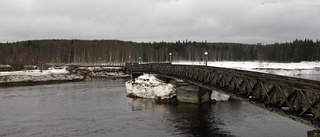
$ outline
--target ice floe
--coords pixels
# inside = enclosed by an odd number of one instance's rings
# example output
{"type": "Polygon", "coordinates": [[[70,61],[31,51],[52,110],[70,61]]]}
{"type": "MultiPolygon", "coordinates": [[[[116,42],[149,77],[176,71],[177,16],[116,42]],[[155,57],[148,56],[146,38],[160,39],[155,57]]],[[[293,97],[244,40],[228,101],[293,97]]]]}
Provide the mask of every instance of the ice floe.
{"type": "Polygon", "coordinates": [[[125,83],[127,90],[128,95],[130,96],[134,96],[144,98],[152,98],[167,99],[176,96],[175,90],[173,85],[169,83],[165,83],[165,82],[158,79],[153,75],[151,74],[145,74],[141,76],[140,76],[133,81],[134,80],[130,80],[125,83]]]}

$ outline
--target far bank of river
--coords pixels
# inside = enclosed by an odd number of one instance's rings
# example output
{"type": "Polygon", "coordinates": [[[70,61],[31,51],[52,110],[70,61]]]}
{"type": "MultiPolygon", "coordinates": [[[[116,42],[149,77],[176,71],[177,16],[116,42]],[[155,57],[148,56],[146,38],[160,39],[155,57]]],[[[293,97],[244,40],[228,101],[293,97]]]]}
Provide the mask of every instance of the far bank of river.
{"type": "Polygon", "coordinates": [[[109,78],[113,79],[122,78],[127,78],[131,76],[126,74],[125,75],[123,68],[119,67],[86,67],[64,66],[52,66],[46,69],[42,69],[40,70],[35,66],[31,68],[26,67],[24,70],[16,71],[4,71],[0,72],[0,86],[19,86],[36,85],[45,84],[60,83],[72,81],[90,80],[93,78],[109,78]]]}

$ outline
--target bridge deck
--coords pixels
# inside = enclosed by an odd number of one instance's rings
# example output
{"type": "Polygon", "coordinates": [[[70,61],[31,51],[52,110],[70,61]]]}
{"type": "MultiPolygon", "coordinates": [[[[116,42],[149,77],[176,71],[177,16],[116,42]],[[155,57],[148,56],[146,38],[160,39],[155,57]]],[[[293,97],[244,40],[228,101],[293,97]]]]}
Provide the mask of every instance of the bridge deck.
{"type": "Polygon", "coordinates": [[[245,101],[281,115],[308,125],[316,128],[320,128],[320,81],[309,80],[263,73],[249,71],[215,67],[181,65],[161,64],[157,64],[126,64],[127,69],[132,72],[141,72],[158,74],[164,77],[178,78],[197,85],[224,93],[241,100],[245,101]]]}

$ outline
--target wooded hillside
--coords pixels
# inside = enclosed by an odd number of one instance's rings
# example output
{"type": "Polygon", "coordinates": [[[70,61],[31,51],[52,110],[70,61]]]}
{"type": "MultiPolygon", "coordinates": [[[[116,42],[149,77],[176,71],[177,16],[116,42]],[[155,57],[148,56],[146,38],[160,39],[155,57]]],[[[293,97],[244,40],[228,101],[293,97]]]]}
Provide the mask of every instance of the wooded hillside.
{"type": "Polygon", "coordinates": [[[320,61],[320,41],[315,41],[305,39],[307,40],[298,40],[288,43],[277,43],[270,45],[254,45],[234,43],[213,43],[201,42],[179,41],[172,43],[164,42],[142,43],[114,40],[33,40],[11,43],[0,43],[0,64],[32,64],[55,63],[93,63],[138,61],[140,56],[143,62],[163,62],[169,60],[169,53],[172,53],[172,59],[175,61],[179,60],[184,61],[204,61],[204,52],[208,52],[208,61],[249,61],[258,60],[265,61],[288,62],[311,61],[320,61]]]}

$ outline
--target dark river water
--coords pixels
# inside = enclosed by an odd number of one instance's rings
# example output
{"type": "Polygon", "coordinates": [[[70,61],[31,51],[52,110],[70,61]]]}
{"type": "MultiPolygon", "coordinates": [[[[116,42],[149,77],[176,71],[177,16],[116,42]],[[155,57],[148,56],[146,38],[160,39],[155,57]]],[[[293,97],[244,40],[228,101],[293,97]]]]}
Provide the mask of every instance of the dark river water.
{"type": "Polygon", "coordinates": [[[247,103],[236,100],[211,104],[196,105],[192,104],[180,104],[176,105],[158,104],[152,99],[134,99],[126,97],[126,89],[123,80],[97,79],[91,81],[73,82],[57,84],[17,87],[0,87],[0,137],[13,136],[21,137],[24,136],[31,136],[35,137],[40,136],[72,136],[76,137],[83,136],[133,137],[168,136],[186,137],[199,136],[217,136],[221,137],[226,136],[253,137],[300,137],[307,136],[307,131],[313,130],[313,128],[272,113],[247,103]]]}

